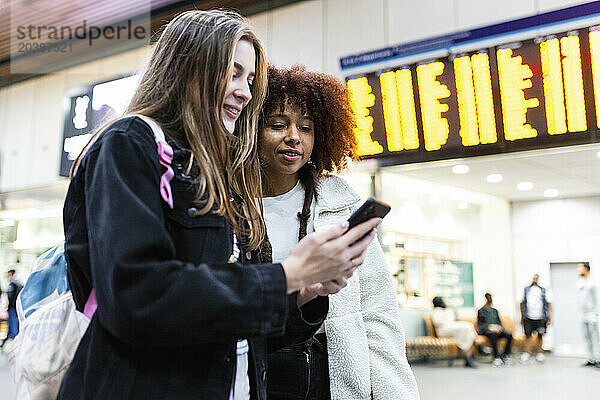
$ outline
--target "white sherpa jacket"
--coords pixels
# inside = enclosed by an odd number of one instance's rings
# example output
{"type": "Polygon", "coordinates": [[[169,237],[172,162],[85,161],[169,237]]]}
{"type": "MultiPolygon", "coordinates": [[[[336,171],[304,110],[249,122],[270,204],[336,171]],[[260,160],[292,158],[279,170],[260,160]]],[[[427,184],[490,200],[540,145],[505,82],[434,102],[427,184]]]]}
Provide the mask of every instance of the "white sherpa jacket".
{"type": "MultiPolygon", "coordinates": [[[[331,392],[332,400],[344,399],[361,400],[373,399],[382,400],[419,400],[417,384],[406,358],[404,329],[399,315],[392,278],[385,261],[384,255],[378,240],[374,239],[368,248],[365,262],[349,280],[347,286],[338,293],[329,297],[330,307],[324,326],[326,330],[331,392]]],[[[348,218],[354,210],[360,206],[360,197],[341,177],[329,176],[321,179],[315,208],[314,227],[318,231],[348,218]]]]}

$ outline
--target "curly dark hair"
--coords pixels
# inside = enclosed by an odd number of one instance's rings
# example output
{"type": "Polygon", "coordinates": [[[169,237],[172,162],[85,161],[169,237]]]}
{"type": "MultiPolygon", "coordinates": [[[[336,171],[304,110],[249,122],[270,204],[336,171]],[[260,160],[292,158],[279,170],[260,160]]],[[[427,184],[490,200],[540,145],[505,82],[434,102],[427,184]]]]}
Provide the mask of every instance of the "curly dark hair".
{"type": "MultiPolygon", "coordinates": [[[[302,211],[297,214],[300,224],[298,239],[300,240],[306,235],[312,199],[318,197],[318,178],[329,172],[342,171],[347,165],[348,160],[357,158],[355,137],[353,131],[355,124],[355,118],[349,102],[346,86],[338,79],[330,75],[307,71],[303,65],[295,65],[288,69],[268,66],[268,93],[259,118],[259,138],[262,133],[266,119],[278,106],[283,113],[287,104],[297,104],[303,114],[310,113],[313,118],[314,128],[314,143],[310,162],[304,165],[298,172],[299,179],[305,190],[305,196],[302,211]]],[[[260,257],[262,262],[272,262],[272,247],[267,235],[261,246],[260,257]]],[[[263,184],[267,181],[263,178],[263,184]]]]}
{"type": "Polygon", "coordinates": [[[356,159],[356,140],[354,136],[355,119],[349,101],[346,86],[339,80],[333,76],[322,73],[307,71],[303,65],[295,65],[288,69],[269,66],[268,71],[268,94],[259,119],[259,130],[263,131],[265,119],[278,107],[285,112],[285,105],[295,103],[299,106],[302,113],[309,113],[313,116],[315,137],[311,158],[312,166],[316,175],[320,177],[323,173],[343,170],[347,165],[348,159],[356,159]]]}

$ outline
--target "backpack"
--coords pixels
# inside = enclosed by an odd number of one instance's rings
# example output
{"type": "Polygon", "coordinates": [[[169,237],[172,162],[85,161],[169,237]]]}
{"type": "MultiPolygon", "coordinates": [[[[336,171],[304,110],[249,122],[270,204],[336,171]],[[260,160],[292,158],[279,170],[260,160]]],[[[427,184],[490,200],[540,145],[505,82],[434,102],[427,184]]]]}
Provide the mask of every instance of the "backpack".
{"type": "Polygon", "coordinates": [[[67,279],[67,267],[64,251],[64,240],[35,260],[28,280],[17,298],[16,306],[19,319],[20,331],[7,350],[8,361],[16,384],[16,395],[18,399],[30,400],[39,399],[56,399],[62,379],[68,368],[81,338],[85,332],[95,309],[95,297],[92,292],[86,306],[92,311],[86,315],[77,311],[67,279]]]}
{"type": "MultiPolygon", "coordinates": [[[[64,240],[35,259],[29,278],[17,297],[16,306],[20,327],[19,333],[6,351],[16,386],[16,397],[20,400],[53,400],[57,397],[62,380],[71,363],[80,341],[88,326],[97,306],[94,289],[92,289],[82,313],[77,310],[69,285],[67,271],[67,264],[64,251],[64,240]]],[[[164,171],[161,177],[160,188],[161,197],[173,208],[170,181],[174,174],[170,166],[173,153],[171,148],[166,142],[161,128],[151,119],[138,115],[152,128],[158,147],[159,161],[164,171]]]]}

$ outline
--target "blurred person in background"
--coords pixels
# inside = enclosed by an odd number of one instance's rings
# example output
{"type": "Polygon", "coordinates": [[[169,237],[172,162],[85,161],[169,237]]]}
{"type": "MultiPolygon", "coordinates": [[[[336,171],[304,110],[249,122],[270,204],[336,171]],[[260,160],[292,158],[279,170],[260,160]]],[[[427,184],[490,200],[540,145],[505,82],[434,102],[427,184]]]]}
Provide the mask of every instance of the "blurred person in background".
{"type": "MultiPolygon", "coordinates": [[[[268,68],[268,96],[262,111],[259,126],[259,152],[263,176],[264,194],[263,203],[269,243],[264,245],[263,262],[279,262],[285,259],[300,240],[312,231],[320,231],[347,219],[360,204],[360,197],[341,177],[331,174],[343,170],[350,159],[355,158],[354,122],[345,85],[333,76],[309,71],[297,64],[290,69],[268,68]]],[[[378,241],[373,239],[363,263],[344,289],[329,298],[330,308],[324,324],[308,342],[287,347],[268,356],[268,396],[269,400],[321,399],[364,399],[415,400],[419,398],[416,382],[406,358],[404,330],[400,318],[392,279],[378,241]]],[[[320,295],[319,291],[312,291],[314,297],[320,295]]]]}
{"type": "MultiPolygon", "coordinates": [[[[8,313],[7,308],[8,302],[7,298],[6,293],[2,291],[2,288],[0,288],[0,326],[6,321],[7,324],[8,317],[8,313]]],[[[2,338],[4,342],[5,336],[2,338]]],[[[2,347],[0,343],[0,348],[2,347]]]]}
{"type": "Polygon", "coordinates": [[[547,326],[552,323],[552,299],[551,294],[546,288],[539,286],[539,274],[534,274],[530,285],[524,288],[523,297],[520,304],[521,316],[521,324],[523,327],[526,338],[525,343],[525,350],[521,357],[521,362],[525,364],[531,360],[531,355],[533,344],[533,334],[535,333],[537,345],[537,353],[535,357],[536,361],[542,363],[546,360],[543,349],[543,336],[547,330],[547,326]]]}
{"type": "Polygon", "coordinates": [[[577,264],[579,277],[577,285],[577,303],[583,327],[584,335],[588,349],[588,359],[583,366],[594,366],[600,369],[600,352],[599,323],[598,325],[599,314],[600,292],[597,285],[590,278],[590,264],[587,262],[577,264]]]}
{"type": "Polygon", "coordinates": [[[465,367],[476,368],[473,358],[474,344],[477,335],[472,323],[465,321],[458,320],[457,311],[448,308],[443,298],[437,296],[432,299],[434,308],[432,314],[432,321],[439,337],[448,336],[455,339],[459,348],[464,352],[465,358],[465,367]]]}
{"type": "Polygon", "coordinates": [[[7,300],[8,322],[8,332],[0,347],[4,347],[8,340],[14,339],[19,334],[19,321],[16,309],[16,303],[18,295],[23,287],[22,283],[15,278],[16,271],[13,269],[9,269],[6,273],[7,280],[9,281],[6,292],[7,300]]]}
{"type": "Polygon", "coordinates": [[[99,130],[75,163],[64,207],[65,249],[70,284],[78,310],[82,310],[93,292],[98,305],[62,383],[57,400],[211,399],[266,400],[266,346],[278,347],[310,338],[326,317],[329,298],[307,294],[305,287],[316,283],[314,289],[324,296],[344,286],[363,259],[380,220],[374,218],[348,231],[347,222],[305,237],[280,264],[256,264],[257,252],[266,232],[261,214],[262,187],[256,141],[258,115],[266,93],[267,77],[264,49],[244,18],[231,11],[184,11],[166,26],[156,44],[125,116],[99,130]],[[166,142],[153,136],[158,126],[165,132],[166,142]],[[318,284],[335,280],[336,287],[318,284]]]}
{"type": "Polygon", "coordinates": [[[506,331],[502,323],[497,309],[493,307],[493,299],[491,293],[485,293],[486,304],[479,309],[477,315],[477,326],[478,334],[485,336],[488,338],[492,347],[494,359],[493,363],[495,366],[506,365],[510,364],[509,356],[510,356],[513,337],[511,333],[506,331]],[[501,339],[506,339],[506,343],[503,352],[500,354],[498,350],[498,341],[501,339]]]}

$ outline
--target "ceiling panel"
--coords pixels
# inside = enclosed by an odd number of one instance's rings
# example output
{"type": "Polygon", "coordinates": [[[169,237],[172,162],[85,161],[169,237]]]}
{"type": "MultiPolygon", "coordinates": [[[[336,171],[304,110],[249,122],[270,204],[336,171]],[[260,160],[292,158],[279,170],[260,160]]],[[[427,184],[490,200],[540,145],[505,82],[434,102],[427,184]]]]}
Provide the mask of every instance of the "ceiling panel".
{"type": "Polygon", "coordinates": [[[19,52],[26,40],[14,40],[18,32],[17,27],[34,27],[71,27],[82,26],[84,19],[88,27],[92,25],[102,27],[131,19],[135,24],[147,24],[148,18],[147,13],[150,12],[150,28],[153,33],[178,13],[186,10],[195,9],[227,8],[239,10],[242,14],[246,15],[293,3],[300,0],[126,0],[99,0],[93,1],[71,0],[0,0],[0,88],[23,80],[129,50],[144,45],[132,40],[95,42],[93,46],[88,45],[87,39],[47,40],[53,44],[69,45],[68,55],[55,51],[56,46],[52,46],[50,51],[33,51],[19,52]]]}
{"type": "Polygon", "coordinates": [[[514,201],[544,199],[544,189],[559,189],[559,197],[575,197],[600,195],[600,159],[597,155],[600,150],[600,144],[587,145],[491,156],[433,162],[392,167],[388,170],[410,177],[421,179],[484,193],[514,201]],[[452,167],[457,164],[467,164],[471,170],[466,174],[460,175],[452,173],[452,167]],[[519,191],[516,184],[523,181],[531,181],[535,187],[529,191],[519,191]],[[488,183],[486,177],[492,173],[500,173],[504,179],[498,183],[488,183]]]}

